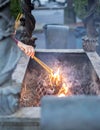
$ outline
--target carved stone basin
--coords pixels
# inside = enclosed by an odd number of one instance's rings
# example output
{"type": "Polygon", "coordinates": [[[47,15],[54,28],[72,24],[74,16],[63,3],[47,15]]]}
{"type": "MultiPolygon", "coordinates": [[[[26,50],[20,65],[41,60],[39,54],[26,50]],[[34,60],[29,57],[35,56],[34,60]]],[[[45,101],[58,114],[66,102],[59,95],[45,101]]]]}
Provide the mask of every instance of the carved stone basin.
{"type": "MultiPolygon", "coordinates": [[[[39,49],[41,50],[36,50],[36,56],[49,66],[50,68],[55,69],[55,66],[60,65],[66,78],[68,84],[72,82],[72,88],[71,88],[73,96],[80,95],[85,95],[87,98],[87,95],[92,95],[96,97],[100,94],[100,58],[97,54],[96,52],[90,52],[86,53],[82,50],[43,50],[39,49]]],[[[7,116],[0,116],[0,129],[5,130],[13,130],[18,129],[33,130],[31,129],[39,130],[40,128],[40,122],[41,116],[40,112],[41,108],[40,102],[42,97],[46,94],[45,87],[43,87],[49,84],[45,85],[43,81],[46,81],[46,76],[48,76],[48,72],[43,68],[36,62],[34,60],[30,59],[27,67],[26,70],[22,84],[20,104],[21,108],[15,113],[13,115],[7,116]],[[36,99],[35,94],[36,94],[41,97],[38,97],[38,100],[36,99]],[[37,106],[37,100],[39,103],[37,106]],[[37,85],[39,84],[40,86],[37,85]],[[32,98],[33,95],[33,100],[32,98]]]]}
{"type": "MultiPolygon", "coordinates": [[[[93,66],[95,62],[98,62],[96,58],[96,54],[94,53],[87,53],[87,54],[81,50],[57,50],[38,50],[36,53],[36,57],[37,57],[47,65],[51,68],[56,71],[58,67],[59,67],[62,72],[63,78],[64,76],[64,81],[69,88],[72,94],[70,95],[99,95],[100,93],[100,81],[97,68],[99,66],[93,66]],[[95,54],[94,55],[94,56],[91,55],[95,54]]],[[[47,92],[51,89],[50,88],[48,77],[49,73],[39,64],[34,60],[32,59],[31,58],[27,67],[23,82],[21,93],[21,99],[20,101],[21,107],[26,107],[39,106],[41,98],[45,95],[55,95],[47,92]]]]}

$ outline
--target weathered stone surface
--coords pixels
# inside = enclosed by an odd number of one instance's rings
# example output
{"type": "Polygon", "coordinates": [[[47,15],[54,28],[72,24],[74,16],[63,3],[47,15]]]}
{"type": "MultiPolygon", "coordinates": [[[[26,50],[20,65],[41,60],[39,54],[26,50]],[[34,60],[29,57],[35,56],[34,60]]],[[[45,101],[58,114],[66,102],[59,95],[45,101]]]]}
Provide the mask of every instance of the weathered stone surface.
{"type": "Polygon", "coordinates": [[[96,72],[100,80],[100,56],[95,52],[88,52],[86,53],[90,60],[92,64],[95,69],[96,72]]]}
{"type": "Polygon", "coordinates": [[[100,97],[94,96],[79,96],[61,97],[63,98],[48,96],[47,98],[47,96],[43,98],[42,102],[41,119],[41,130],[100,130],[100,97]]]}
{"type": "Polygon", "coordinates": [[[7,84],[9,83],[6,84],[0,88],[0,116],[3,115],[4,116],[5,115],[9,115],[15,112],[16,112],[19,107],[19,95],[21,86],[18,85],[20,84],[14,84],[14,85],[11,83],[7,84]]]}
{"type": "Polygon", "coordinates": [[[40,130],[40,108],[35,108],[32,107],[28,108],[22,108],[20,109],[15,113],[9,116],[0,116],[0,130],[40,130]]]}

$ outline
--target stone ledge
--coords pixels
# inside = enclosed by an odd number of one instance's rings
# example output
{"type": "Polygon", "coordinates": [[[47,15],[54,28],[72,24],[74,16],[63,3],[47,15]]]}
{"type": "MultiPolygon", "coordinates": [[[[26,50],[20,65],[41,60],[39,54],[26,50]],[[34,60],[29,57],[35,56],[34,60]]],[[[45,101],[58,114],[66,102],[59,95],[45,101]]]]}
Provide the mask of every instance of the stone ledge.
{"type": "Polygon", "coordinates": [[[23,52],[22,55],[19,61],[13,74],[12,75],[12,81],[13,79],[16,83],[20,83],[21,84],[23,80],[26,70],[28,64],[29,58],[30,57],[26,56],[23,52]]]}
{"type": "Polygon", "coordinates": [[[0,130],[15,130],[17,129],[22,130],[20,129],[27,130],[34,130],[32,129],[36,130],[40,130],[40,107],[24,107],[26,108],[21,108],[15,113],[11,115],[7,116],[0,116],[0,130]]]}
{"type": "Polygon", "coordinates": [[[95,69],[96,72],[100,80],[100,59],[99,55],[95,52],[86,52],[86,53],[91,61],[92,64],[95,69]]]}

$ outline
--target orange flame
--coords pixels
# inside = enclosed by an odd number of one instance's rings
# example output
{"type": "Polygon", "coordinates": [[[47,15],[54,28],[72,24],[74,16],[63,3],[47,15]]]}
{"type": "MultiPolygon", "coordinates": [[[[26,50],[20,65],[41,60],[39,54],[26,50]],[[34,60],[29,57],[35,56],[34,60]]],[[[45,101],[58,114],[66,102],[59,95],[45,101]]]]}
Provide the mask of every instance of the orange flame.
{"type": "Polygon", "coordinates": [[[51,86],[59,86],[61,84],[62,80],[60,73],[60,69],[58,68],[57,72],[53,74],[50,75],[50,82],[51,86]]]}
{"type": "Polygon", "coordinates": [[[69,89],[64,82],[63,84],[57,95],[60,97],[66,96],[67,95],[71,95],[71,93],[69,89]]]}
{"type": "Polygon", "coordinates": [[[55,87],[56,90],[57,88],[57,95],[60,97],[68,95],[71,95],[71,93],[68,87],[64,82],[63,84],[63,79],[64,79],[61,73],[60,74],[60,70],[59,67],[56,73],[50,75],[50,85],[51,87],[55,87]]]}

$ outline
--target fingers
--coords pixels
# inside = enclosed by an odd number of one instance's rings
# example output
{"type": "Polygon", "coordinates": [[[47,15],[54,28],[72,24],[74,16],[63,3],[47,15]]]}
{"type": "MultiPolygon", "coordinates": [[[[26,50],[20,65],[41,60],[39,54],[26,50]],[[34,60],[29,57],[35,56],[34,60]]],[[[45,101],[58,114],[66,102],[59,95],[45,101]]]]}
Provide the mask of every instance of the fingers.
{"type": "Polygon", "coordinates": [[[30,45],[26,45],[19,41],[18,43],[18,47],[23,51],[25,52],[25,54],[31,57],[34,57],[35,52],[34,47],[33,47],[30,45]]]}
{"type": "Polygon", "coordinates": [[[25,51],[25,48],[23,43],[19,41],[18,42],[18,47],[23,51],[25,51]]]}
{"type": "Polygon", "coordinates": [[[31,46],[26,45],[28,46],[25,48],[25,54],[31,57],[33,57],[35,52],[33,47],[31,46]]]}

